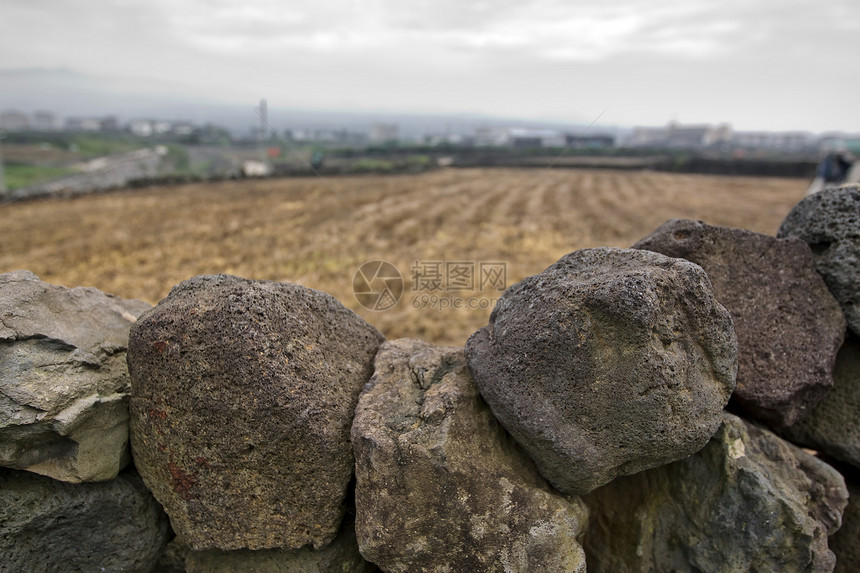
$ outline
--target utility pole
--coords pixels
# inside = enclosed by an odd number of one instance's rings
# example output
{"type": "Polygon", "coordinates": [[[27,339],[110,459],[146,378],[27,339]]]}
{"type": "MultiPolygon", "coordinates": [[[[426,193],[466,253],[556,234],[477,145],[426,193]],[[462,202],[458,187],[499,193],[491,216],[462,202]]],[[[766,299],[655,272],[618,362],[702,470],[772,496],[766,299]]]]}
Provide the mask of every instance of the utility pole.
{"type": "Polygon", "coordinates": [[[267,102],[265,99],[261,99],[259,104],[258,111],[260,121],[260,125],[258,135],[258,148],[261,160],[268,170],[267,143],[269,126],[267,114],[267,102]]]}
{"type": "Polygon", "coordinates": [[[260,125],[259,134],[259,139],[261,143],[266,141],[267,137],[266,137],[268,130],[267,107],[267,101],[261,98],[259,106],[260,125]]]}
{"type": "Polygon", "coordinates": [[[7,190],[5,179],[2,155],[2,141],[4,137],[4,133],[0,132],[0,196],[6,196],[7,190]]]}

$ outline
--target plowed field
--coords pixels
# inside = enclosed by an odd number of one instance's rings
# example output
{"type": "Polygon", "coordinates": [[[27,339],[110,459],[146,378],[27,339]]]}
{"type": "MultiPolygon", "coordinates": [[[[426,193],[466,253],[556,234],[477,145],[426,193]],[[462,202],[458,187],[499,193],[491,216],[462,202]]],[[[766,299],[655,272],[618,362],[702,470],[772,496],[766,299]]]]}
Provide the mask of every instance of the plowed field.
{"type": "MultiPolygon", "coordinates": [[[[774,234],[791,207],[805,195],[806,180],[684,175],[650,172],[583,170],[470,169],[436,171],[421,175],[286,179],[196,184],[11,204],[0,207],[0,272],[27,268],[49,282],[71,286],[92,286],[123,297],[158,302],[175,283],[195,275],[222,272],[253,278],[295,282],[329,292],[381,330],[388,338],[416,337],[435,342],[462,345],[470,333],[486,323],[501,277],[507,286],[541,270],[571,250],[599,246],[627,247],[669,218],[683,217],[774,234]],[[403,275],[404,288],[397,305],[377,312],[363,308],[353,294],[353,278],[363,263],[375,260],[390,261],[403,275]]],[[[372,286],[379,289],[385,284],[378,280],[372,286]]]]}

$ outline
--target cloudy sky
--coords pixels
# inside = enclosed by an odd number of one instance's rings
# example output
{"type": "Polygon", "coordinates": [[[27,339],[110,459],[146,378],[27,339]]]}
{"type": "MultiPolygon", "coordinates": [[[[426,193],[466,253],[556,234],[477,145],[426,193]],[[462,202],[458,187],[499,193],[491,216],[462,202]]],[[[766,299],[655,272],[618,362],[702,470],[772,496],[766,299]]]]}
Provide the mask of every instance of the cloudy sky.
{"type": "MultiPolygon", "coordinates": [[[[99,82],[100,89],[126,93],[146,92],[189,101],[252,104],[264,96],[274,108],[407,112],[464,113],[588,123],[599,116],[605,125],[661,125],[671,120],[712,123],[729,122],[737,129],[860,131],[860,3],[855,0],[688,0],[684,2],[657,0],[539,0],[530,2],[502,0],[318,0],[303,3],[261,0],[0,0],[0,68],[6,81],[20,71],[63,69],[99,82]]],[[[41,87],[63,98],[65,86],[57,81],[41,87]]]]}

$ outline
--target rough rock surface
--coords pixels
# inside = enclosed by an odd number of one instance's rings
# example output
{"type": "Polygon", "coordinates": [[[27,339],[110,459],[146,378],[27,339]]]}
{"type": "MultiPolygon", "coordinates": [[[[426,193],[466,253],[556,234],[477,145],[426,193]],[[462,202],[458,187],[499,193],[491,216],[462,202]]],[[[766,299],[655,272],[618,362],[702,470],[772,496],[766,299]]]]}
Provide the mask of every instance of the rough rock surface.
{"type": "Polygon", "coordinates": [[[778,237],[799,237],[808,243],[814,253],[817,269],[840,304],[850,327],[855,334],[860,335],[860,186],[854,185],[828,189],[808,196],[796,205],[783,222],[778,232],[778,237]]]}
{"type": "Polygon", "coordinates": [[[256,573],[369,573],[377,570],[376,566],[364,560],[359,551],[352,522],[345,518],[342,530],[331,544],[318,550],[307,548],[295,550],[240,550],[227,552],[218,550],[191,552],[185,562],[185,573],[234,573],[238,571],[252,571],[256,573]]]}
{"type": "Polygon", "coordinates": [[[0,274],[0,465],[30,471],[68,482],[111,480],[128,462],[128,401],[129,379],[126,364],[126,348],[130,326],[150,305],[142,301],[126,300],[89,288],[66,288],[45,283],[28,270],[0,274]]]}
{"type": "Polygon", "coordinates": [[[186,573],[186,559],[191,551],[189,547],[173,534],[174,536],[166,545],[160,556],[153,573],[186,573]]]}
{"type": "Polygon", "coordinates": [[[684,460],[632,476],[622,477],[584,498],[592,513],[585,543],[590,573],[672,571],[679,573],[756,571],[761,572],[790,571],[831,572],[835,559],[828,547],[828,535],[838,529],[848,496],[842,476],[830,466],[762,428],[747,423],[733,415],[725,414],[723,425],[703,450],[684,460]]]}
{"type": "Polygon", "coordinates": [[[219,275],[197,277],[178,284],[160,304],[140,318],[131,331],[128,360],[132,380],[131,441],[136,464],[144,480],[167,511],[176,534],[194,550],[297,549],[309,544],[318,549],[335,539],[344,510],[342,503],[355,466],[348,434],[359,393],[372,374],[373,359],[382,337],[375,329],[328,294],[296,285],[219,275]]]}
{"type": "Polygon", "coordinates": [[[849,335],[837,357],[834,373],[834,387],[804,418],[794,425],[784,430],[782,434],[793,442],[804,445],[823,452],[834,458],[860,468],[860,338],[849,335]]]}
{"type": "Polygon", "coordinates": [[[700,221],[674,219],[665,223],[633,247],[689,260],[701,266],[711,279],[717,300],[731,313],[739,346],[737,384],[732,400],[751,418],[763,421],[774,427],[788,426],[800,419],[833,385],[832,370],[845,330],[845,321],[839,306],[818,273],[809,246],[797,238],[780,239],[745,230],[708,225],[700,221]]]}
{"type": "Polygon", "coordinates": [[[836,557],[835,573],[856,573],[860,567],[860,473],[855,468],[847,467],[838,467],[843,474],[849,494],[849,502],[843,513],[841,527],[829,539],[829,546],[836,557]]]}
{"type": "Polygon", "coordinates": [[[114,480],[98,483],[70,484],[22,471],[0,468],[0,572],[52,573],[61,571],[150,573],[155,565],[166,541],[169,527],[167,517],[136,474],[130,471],[123,472],[114,480]]]}
{"type": "Polygon", "coordinates": [[[517,283],[504,293],[491,315],[489,325],[475,332],[466,343],[466,354],[478,388],[498,419],[535,461],[542,475],[563,492],[581,495],[614,479],[691,455],[703,447],[720,425],[720,414],[734,387],[737,347],[730,314],[713,299],[710,282],[701,268],[689,262],[641,250],[600,248],[572,252],[542,272],[517,283]]]}
{"type": "Polygon", "coordinates": [[[415,340],[386,341],[377,355],[374,376],[360,398],[351,435],[356,453],[356,530],[361,554],[389,573],[473,571],[504,572],[585,572],[584,556],[579,541],[588,513],[578,498],[567,498],[549,488],[530,461],[496,421],[474,386],[462,349],[439,347],[415,340]]]}

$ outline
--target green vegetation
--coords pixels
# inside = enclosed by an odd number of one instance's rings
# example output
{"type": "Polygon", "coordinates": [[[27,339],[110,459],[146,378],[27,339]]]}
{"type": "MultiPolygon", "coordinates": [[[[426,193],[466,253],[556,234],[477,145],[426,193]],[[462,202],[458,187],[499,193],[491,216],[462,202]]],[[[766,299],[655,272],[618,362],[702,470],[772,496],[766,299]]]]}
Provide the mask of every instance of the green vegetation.
{"type": "Polygon", "coordinates": [[[417,172],[425,171],[430,168],[431,168],[432,164],[431,158],[427,155],[411,155],[406,157],[405,161],[407,170],[417,172]]]}
{"type": "Polygon", "coordinates": [[[395,167],[395,165],[392,161],[379,159],[363,158],[351,164],[350,170],[355,173],[387,173],[393,171],[395,167]]]}
{"type": "Polygon", "coordinates": [[[129,136],[113,136],[96,134],[88,135],[79,134],[70,137],[66,145],[67,149],[78,152],[85,157],[90,158],[125,152],[132,151],[146,145],[137,138],[129,136]]]}
{"type": "Polygon", "coordinates": [[[74,169],[63,167],[31,165],[12,163],[4,165],[4,172],[7,189],[12,190],[25,187],[65,176],[76,172],[74,169]]]}
{"type": "Polygon", "coordinates": [[[125,133],[89,133],[45,132],[18,132],[5,134],[4,141],[10,144],[49,144],[59,149],[67,150],[79,155],[83,159],[92,158],[112,154],[125,152],[153,145],[154,141],[138,137],[125,133]]]}
{"type": "Polygon", "coordinates": [[[182,145],[172,144],[167,144],[167,154],[165,158],[165,171],[172,174],[185,175],[192,174],[188,152],[182,145]]]}

